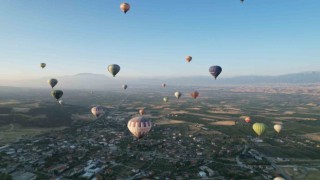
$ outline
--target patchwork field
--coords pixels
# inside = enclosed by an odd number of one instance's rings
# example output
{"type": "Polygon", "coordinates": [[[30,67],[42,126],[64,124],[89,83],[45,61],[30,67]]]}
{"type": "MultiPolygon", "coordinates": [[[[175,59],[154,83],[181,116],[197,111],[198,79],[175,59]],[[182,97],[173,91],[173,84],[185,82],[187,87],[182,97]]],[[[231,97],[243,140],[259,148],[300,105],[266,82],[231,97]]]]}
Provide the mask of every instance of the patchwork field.
{"type": "Polygon", "coordinates": [[[20,138],[23,138],[30,137],[42,134],[47,132],[61,130],[62,130],[68,127],[49,128],[26,128],[19,126],[21,125],[13,124],[9,124],[11,125],[1,126],[0,129],[0,144],[5,144],[16,141],[17,140],[20,138]]]}

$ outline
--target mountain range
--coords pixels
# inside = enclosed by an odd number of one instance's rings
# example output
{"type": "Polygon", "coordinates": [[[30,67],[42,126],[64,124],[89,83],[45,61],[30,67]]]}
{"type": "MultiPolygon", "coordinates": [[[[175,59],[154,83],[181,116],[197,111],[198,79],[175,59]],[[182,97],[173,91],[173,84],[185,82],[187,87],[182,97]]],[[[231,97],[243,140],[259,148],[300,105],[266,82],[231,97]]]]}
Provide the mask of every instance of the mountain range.
{"type": "MultiPolygon", "coordinates": [[[[210,75],[206,76],[181,77],[165,78],[161,77],[153,78],[123,78],[113,77],[106,75],[100,74],[84,73],[68,76],[55,77],[58,81],[57,89],[110,89],[117,88],[123,84],[128,84],[129,87],[141,88],[144,87],[155,87],[160,85],[165,82],[169,85],[178,86],[204,86],[227,85],[254,85],[277,84],[297,84],[320,83],[320,71],[316,72],[309,72],[290,74],[274,76],[258,76],[254,75],[248,76],[241,76],[228,78],[224,78],[222,73],[216,80],[210,75]]],[[[39,79],[19,81],[1,82],[0,80],[0,86],[30,87],[36,88],[47,88],[48,86],[46,82],[50,78],[39,78],[39,79]]]]}

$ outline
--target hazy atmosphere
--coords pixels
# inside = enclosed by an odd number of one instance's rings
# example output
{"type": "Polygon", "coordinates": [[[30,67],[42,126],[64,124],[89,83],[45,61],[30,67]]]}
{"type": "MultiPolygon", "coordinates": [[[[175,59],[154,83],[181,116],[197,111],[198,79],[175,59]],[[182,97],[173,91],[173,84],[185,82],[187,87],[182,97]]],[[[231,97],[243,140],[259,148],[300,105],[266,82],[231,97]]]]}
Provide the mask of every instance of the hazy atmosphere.
{"type": "Polygon", "coordinates": [[[125,2],[116,0],[0,0],[0,180],[198,180],[202,179],[223,180],[319,180],[320,174],[320,0],[129,0],[125,2]]]}
{"type": "Polygon", "coordinates": [[[105,74],[108,64],[117,63],[122,67],[118,77],[156,77],[163,76],[172,77],[202,75],[208,75],[208,68],[212,65],[218,64],[222,66],[224,77],[231,77],[241,75],[275,75],[313,71],[319,71],[320,42],[320,23],[318,19],[320,3],[318,0],[298,1],[286,0],[274,0],[250,1],[243,4],[238,3],[233,0],[203,0],[198,2],[193,0],[177,1],[166,0],[156,1],[149,1],[137,0],[128,2],[133,4],[133,12],[126,16],[118,12],[119,1],[96,0],[92,1],[83,0],[71,1],[59,0],[49,1],[35,0],[31,1],[11,0],[2,0],[0,8],[0,49],[0,79],[30,79],[49,76],[53,77],[83,73],[105,74]],[[45,61],[48,65],[45,72],[35,65],[45,61]],[[184,63],[185,55],[192,55],[193,61],[189,64],[184,63]]]}

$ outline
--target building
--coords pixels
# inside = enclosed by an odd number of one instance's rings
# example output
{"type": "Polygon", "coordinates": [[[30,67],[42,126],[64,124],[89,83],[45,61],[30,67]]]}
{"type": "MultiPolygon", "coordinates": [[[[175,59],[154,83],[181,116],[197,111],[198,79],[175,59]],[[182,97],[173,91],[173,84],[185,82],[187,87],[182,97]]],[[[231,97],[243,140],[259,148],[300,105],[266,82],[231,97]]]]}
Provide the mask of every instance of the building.
{"type": "Polygon", "coordinates": [[[36,175],[32,173],[28,172],[16,172],[11,174],[13,180],[34,180],[36,179],[36,175]]]}
{"type": "Polygon", "coordinates": [[[204,171],[200,171],[198,174],[199,176],[203,178],[206,177],[206,173],[204,171]]]}

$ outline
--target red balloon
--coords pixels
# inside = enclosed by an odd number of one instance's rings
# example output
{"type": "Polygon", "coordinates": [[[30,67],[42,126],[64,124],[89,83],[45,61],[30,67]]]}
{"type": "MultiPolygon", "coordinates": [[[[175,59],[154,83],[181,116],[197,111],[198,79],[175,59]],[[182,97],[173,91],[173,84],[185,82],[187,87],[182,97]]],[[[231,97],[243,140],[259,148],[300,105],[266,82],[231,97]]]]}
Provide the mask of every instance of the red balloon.
{"type": "Polygon", "coordinates": [[[251,122],[251,118],[250,117],[246,117],[245,120],[246,123],[250,123],[251,122]]]}

